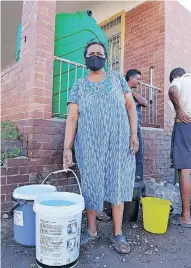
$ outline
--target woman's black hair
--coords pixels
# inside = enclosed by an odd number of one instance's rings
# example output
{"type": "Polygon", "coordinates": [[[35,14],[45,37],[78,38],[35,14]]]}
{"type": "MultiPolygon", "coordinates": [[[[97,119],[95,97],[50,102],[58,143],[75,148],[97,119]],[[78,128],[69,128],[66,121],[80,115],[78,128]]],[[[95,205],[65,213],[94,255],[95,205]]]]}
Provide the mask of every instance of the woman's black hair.
{"type": "Polygon", "coordinates": [[[91,41],[93,42],[89,42],[86,46],[84,52],[84,57],[86,57],[88,48],[92,45],[97,45],[95,44],[100,45],[103,47],[105,56],[107,60],[107,52],[106,48],[102,42],[96,41],[91,41]]]}

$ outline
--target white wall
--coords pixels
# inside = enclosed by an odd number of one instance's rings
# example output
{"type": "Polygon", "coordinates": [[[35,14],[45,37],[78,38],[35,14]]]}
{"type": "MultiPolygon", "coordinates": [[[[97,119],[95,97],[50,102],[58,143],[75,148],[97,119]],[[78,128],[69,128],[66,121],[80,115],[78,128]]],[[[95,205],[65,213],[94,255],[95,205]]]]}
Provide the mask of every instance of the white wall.
{"type": "Polygon", "coordinates": [[[82,11],[91,10],[93,13],[93,17],[96,19],[97,23],[100,23],[114,15],[119,12],[123,10],[128,11],[147,0],[143,0],[137,1],[133,0],[131,1],[73,1],[69,2],[63,1],[57,1],[57,13],[74,13],[78,11],[82,11]]]}
{"type": "Polygon", "coordinates": [[[6,67],[10,66],[16,62],[16,44],[17,28],[21,19],[23,2],[21,1],[2,1],[1,4],[1,66],[2,70],[6,69],[6,67]]]}
{"type": "Polygon", "coordinates": [[[145,1],[102,1],[104,2],[99,2],[99,4],[93,5],[91,9],[93,13],[94,18],[96,19],[97,23],[100,23],[107,19],[123,10],[127,11],[126,12],[132,9],[143,2],[145,1]]]}

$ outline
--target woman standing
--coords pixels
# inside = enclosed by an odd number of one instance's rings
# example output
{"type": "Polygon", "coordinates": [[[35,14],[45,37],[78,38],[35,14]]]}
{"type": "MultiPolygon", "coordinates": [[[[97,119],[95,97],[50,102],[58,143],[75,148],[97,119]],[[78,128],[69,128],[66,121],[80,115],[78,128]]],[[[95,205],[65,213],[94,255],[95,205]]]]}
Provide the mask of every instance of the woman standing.
{"type": "Polygon", "coordinates": [[[124,78],[118,73],[111,71],[105,73],[104,68],[107,57],[107,53],[103,44],[94,42],[86,46],[84,54],[86,65],[89,71],[88,76],[80,79],[76,82],[71,90],[69,97],[68,104],[69,111],[66,123],[64,149],[63,165],[65,168],[73,166],[71,149],[75,139],[75,153],[81,176],[82,189],[87,212],[88,224],[88,228],[86,232],[82,233],[81,242],[82,245],[88,243],[97,238],[96,211],[103,211],[103,202],[106,201],[112,203],[113,227],[113,233],[110,238],[115,249],[120,253],[129,253],[130,247],[122,233],[122,219],[123,215],[124,201],[131,201],[133,192],[135,171],[135,159],[134,155],[137,151],[139,145],[137,135],[137,120],[136,109],[131,92],[124,78]]]}

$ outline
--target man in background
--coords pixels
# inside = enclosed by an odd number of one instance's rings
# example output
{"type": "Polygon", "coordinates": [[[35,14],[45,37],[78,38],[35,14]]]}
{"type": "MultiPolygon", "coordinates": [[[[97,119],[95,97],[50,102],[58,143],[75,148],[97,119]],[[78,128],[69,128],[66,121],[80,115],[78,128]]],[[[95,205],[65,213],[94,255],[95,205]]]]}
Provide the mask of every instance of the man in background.
{"type": "Polygon", "coordinates": [[[182,215],[173,215],[171,218],[171,223],[179,225],[186,227],[191,227],[190,205],[191,187],[191,182],[190,178],[191,172],[191,74],[185,72],[184,68],[176,68],[170,72],[170,81],[171,85],[169,91],[169,97],[174,107],[175,111],[175,122],[173,131],[172,135],[171,152],[171,156],[174,168],[179,171],[179,175],[180,179],[179,183],[180,185],[180,191],[182,202],[182,215]]]}
{"type": "Polygon", "coordinates": [[[141,73],[139,70],[135,69],[131,69],[127,71],[125,78],[127,82],[129,87],[131,88],[133,97],[136,105],[138,120],[138,129],[137,133],[139,140],[139,149],[135,156],[136,156],[136,172],[135,177],[140,177],[141,180],[143,180],[144,173],[143,166],[143,144],[141,134],[141,124],[142,116],[141,107],[146,107],[147,105],[147,100],[133,90],[136,89],[138,85],[141,80],[141,73]]]}

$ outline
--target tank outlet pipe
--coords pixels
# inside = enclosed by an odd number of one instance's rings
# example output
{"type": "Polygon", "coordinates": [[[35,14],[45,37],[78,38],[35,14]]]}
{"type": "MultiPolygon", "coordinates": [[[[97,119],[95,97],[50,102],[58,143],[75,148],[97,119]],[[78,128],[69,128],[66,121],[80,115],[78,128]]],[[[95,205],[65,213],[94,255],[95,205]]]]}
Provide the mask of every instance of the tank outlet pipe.
{"type": "Polygon", "coordinates": [[[90,10],[87,11],[88,16],[92,16],[92,11],[90,10]]]}

